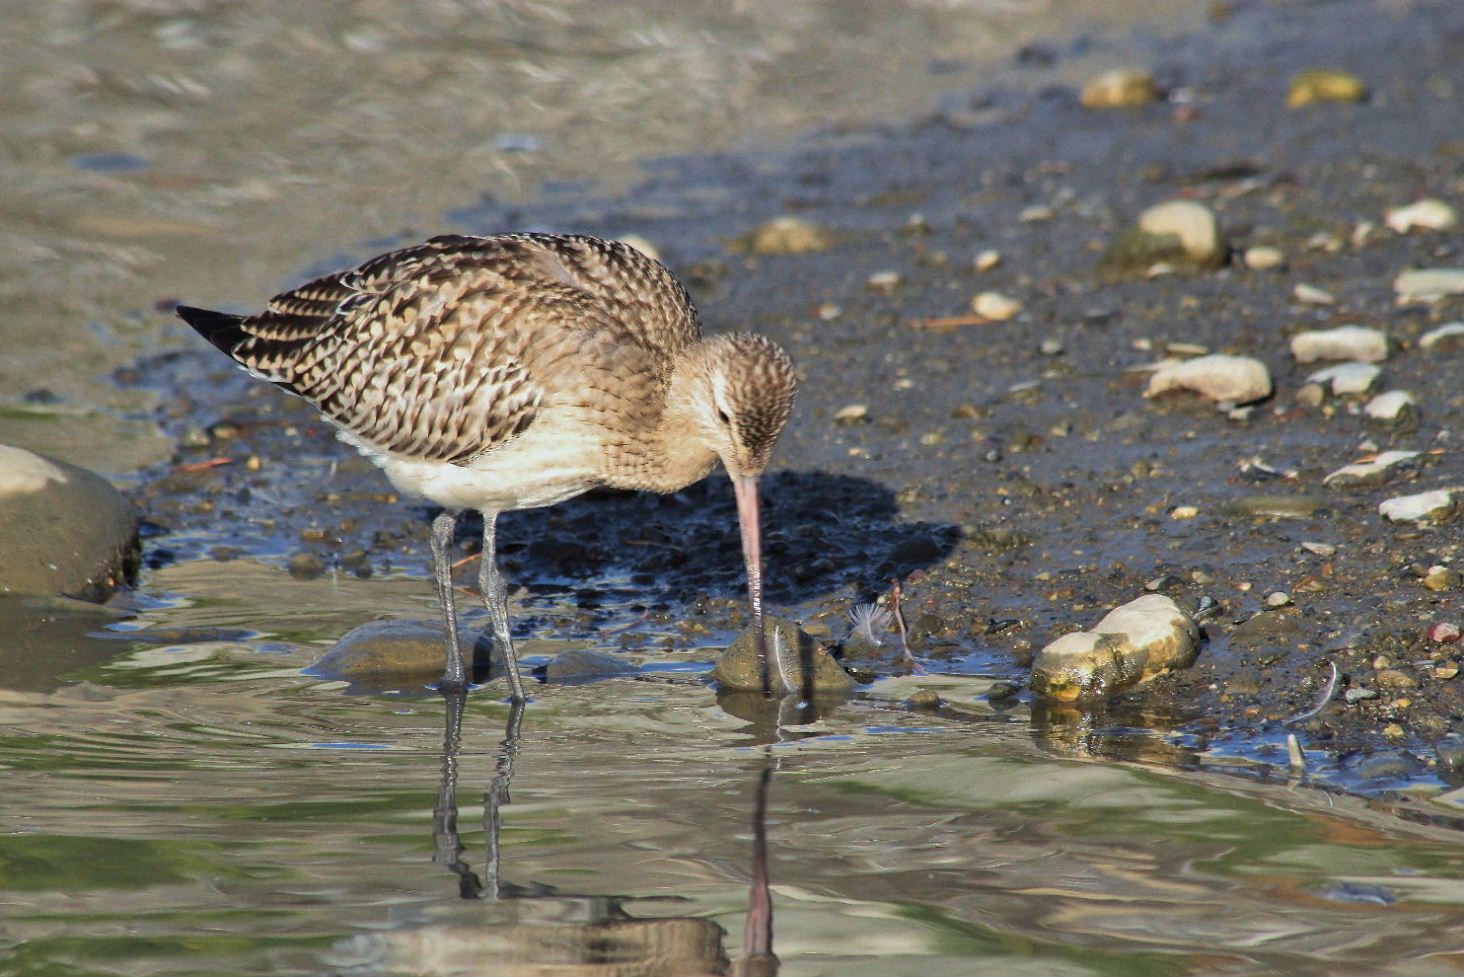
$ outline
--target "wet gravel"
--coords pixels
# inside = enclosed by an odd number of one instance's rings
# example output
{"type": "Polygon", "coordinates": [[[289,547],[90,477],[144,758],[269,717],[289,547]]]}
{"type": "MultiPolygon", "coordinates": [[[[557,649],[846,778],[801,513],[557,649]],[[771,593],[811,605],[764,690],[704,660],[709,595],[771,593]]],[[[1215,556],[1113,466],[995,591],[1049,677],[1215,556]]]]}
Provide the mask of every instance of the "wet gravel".
{"type": "MultiPolygon", "coordinates": [[[[529,206],[485,202],[450,216],[456,228],[479,232],[539,228],[646,237],[690,286],[711,328],[752,327],[787,346],[802,374],[799,405],[765,488],[769,599],[822,637],[843,637],[845,611],[903,581],[914,652],[929,670],[983,671],[1019,684],[1041,645],[1148,591],[1204,611],[1205,643],[1197,662],[1081,719],[1038,707],[1036,719],[1093,730],[1156,729],[1193,750],[1269,742],[1289,731],[1330,758],[1332,782],[1374,792],[1419,783],[1464,783],[1462,646],[1437,625],[1460,622],[1461,516],[1421,525],[1388,523],[1377,511],[1384,498],[1464,484],[1456,432],[1464,430],[1460,350],[1419,347],[1422,334],[1464,316],[1460,297],[1398,306],[1392,282],[1406,268],[1464,265],[1459,230],[1394,232],[1383,214],[1425,195],[1464,205],[1457,68],[1464,32],[1457,3],[1348,3],[1233,6],[1204,32],[1127,56],[1150,66],[1169,98],[1131,110],[1084,109],[1075,90],[961,92],[929,117],[902,128],[820,132],[789,152],[661,160],[629,194],[602,199],[567,187],[529,206]],[[1394,347],[1383,367],[1386,388],[1411,391],[1420,409],[1408,424],[1381,427],[1361,413],[1366,398],[1302,395],[1314,365],[1295,361],[1288,337],[1348,323],[1384,330],[1394,347]],[[1215,211],[1233,255],[1222,267],[1149,277],[1103,266],[1104,250],[1151,205],[1174,197],[1202,202],[1215,211]],[[1269,366],[1276,393],[1246,410],[1185,394],[1145,400],[1143,368],[1170,350],[1250,355],[1269,366]],[[1369,81],[1369,99],[1286,108],[1288,78],[1313,65],[1339,66],[1369,81]],[[748,243],[766,221],[792,215],[827,232],[820,248],[796,254],[758,254],[748,243]],[[1323,484],[1327,474],[1365,455],[1392,448],[1422,452],[1379,484],[1323,484]],[[1004,321],[975,321],[970,301],[986,290],[1018,300],[1022,310],[1004,321]],[[1284,265],[1253,271],[1240,258],[1252,244],[1279,248],[1284,265]],[[1285,722],[1316,707],[1332,672],[1339,671],[1332,698],[1312,718],[1285,722]]],[[[210,349],[143,361],[119,379],[168,392],[167,424],[184,446],[138,493],[153,528],[150,562],[263,555],[295,573],[425,571],[427,507],[393,502],[389,485],[305,408],[232,370],[210,349]]],[[[527,605],[514,626],[582,633],[648,615],[693,635],[736,630],[744,608],[731,490],[717,476],[673,498],[604,494],[502,519],[503,563],[527,605]]],[[[465,556],[476,546],[469,525],[459,535],[465,556]]]]}

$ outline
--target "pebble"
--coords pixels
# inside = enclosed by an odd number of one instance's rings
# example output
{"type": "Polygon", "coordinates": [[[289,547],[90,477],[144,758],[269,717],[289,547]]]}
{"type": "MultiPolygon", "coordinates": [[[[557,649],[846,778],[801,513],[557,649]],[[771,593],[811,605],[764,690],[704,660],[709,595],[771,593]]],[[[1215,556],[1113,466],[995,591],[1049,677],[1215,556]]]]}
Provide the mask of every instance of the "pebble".
{"type": "Polygon", "coordinates": [[[871,274],[866,282],[868,288],[886,294],[892,294],[903,282],[902,276],[895,270],[883,270],[871,274]]]}
{"type": "Polygon", "coordinates": [[[1426,633],[1429,640],[1438,643],[1456,643],[1461,641],[1461,630],[1460,626],[1451,622],[1439,622],[1430,626],[1426,633]]]}
{"type": "Polygon", "coordinates": [[[834,416],[834,422],[841,425],[848,426],[866,422],[869,417],[869,410],[866,404],[850,404],[839,409],[834,416]]]}
{"type": "Polygon", "coordinates": [[[1407,269],[1395,278],[1394,285],[1398,305],[1421,303],[1432,304],[1450,296],[1464,294],[1464,268],[1407,269]]]}
{"type": "Polygon", "coordinates": [[[1373,689],[1357,686],[1347,688],[1343,694],[1344,699],[1349,705],[1361,701],[1375,699],[1379,698],[1379,693],[1373,689]]]}
{"type": "Polygon", "coordinates": [[[1385,480],[1389,469],[1396,465],[1418,458],[1421,452],[1394,450],[1380,453],[1370,460],[1347,465],[1326,476],[1323,480],[1323,484],[1336,484],[1341,486],[1374,483],[1385,480]]]}
{"type": "Polygon", "coordinates": [[[1457,213],[1453,207],[1444,201],[1434,198],[1425,198],[1406,206],[1390,209],[1385,216],[1385,223],[1399,234],[1407,233],[1416,228],[1426,230],[1443,230],[1455,227],[1458,223],[1457,213]]]}
{"type": "Polygon", "coordinates": [[[975,271],[983,273],[994,269],[1002,262],[1002,256],[999,251],[992,249],[987,249],[978,253],[973,260],[973,266],[975,271]]]}
{"type": "Polygon", "coordinates": [[[1026,207],[1019,213],[1018,220],[1022,223],[1035,223],[1053,219],[1056,215],[1055,209],[1047,205],[1038,204],[1026,207]]]}
{"type": "Polygon", "coordinates": [[[1373,364],[1353,362],[1348,362],[1329,367],[1311,374],[1307,379],[1307,384],[1316,384],[1328,389],[1335,395],[1362,394],[1370,392],[1380,380],[1382,370],[1373,364]]]}
{"type": "MultiPolygon", "coordinates": [[[[357,691],[383,692],[404,689],[418,689],[441,676],[444,665],[444,631],[438,623],[418,620],[395,619],[369,622],[350,630],[317,662],[305,670],[305,674],[347,681],[357,691]]],[[[470,660],[473,681],[485,681],[478,673],[484,663],[491,662],[490,677],[503,674],[503,657],[492,650],[490,639],[477,630],[460,629],[461,646],[470,660]]]]}
{"type": "Polygon", "coordinates": [[[1197,655],[1200,635],[1197,624],[1171,597],[1150,593],[1110,611],[1092,630],[1065,634],[1043,648],[1034,662],[1030,685],[1037,694],[1061,701],[1101,699],[1145,682],[1165,672],[1189,666],[1197,655]]]}
{"type": "Polygon", "coordinates": [[[833,234],[816,224],[791,216],[782,216],[768,221],[752,232],[748,243],[753,253],[782,255],[811,253],[825,250],[833,244],[833,234]]]}
{"type": "Polygon", "coordinates": [[[1277,591],[1268,595],[1264,601],[1265,605],[1269,608],[1278,608],[1290,605],[1293,601],[1289,593],[1282,591],[1277,591]]]}
{"type": "Polygon", "coordinates": [[[1458,590],[1464,581],[1464,574],[1453,568],[1439,564],[1427,568],[1422,578],[1422,583],[1425,588],[1431,591],[1440,593],[1458,590]]]}
{"type": "Polygon", "coordinates": [[[1303,541],[1300,545],[1302,549],[1328,560],[1335,555],[1337,549],[1336,545],[1311,541],[1303,541]]]}
{"type": "Polygon", "coordinates": [[[1424,349],[1444,351],[1457,351],[1464,348],[1464,322],[1449,322],[1424,334],[1419,340],[1419,346],[1424,349]]]}
{"type": "Polygon", "coordinates": [[[1286,262],[1285,254],[1278,248],[1271,246],[1254,246],[1247,249],[1244,253],[1243,260],[1246,267],[1255,270],[1272,270],[1282,268],[1286,262]]]}
{"type": "Polygon", "coordinates": [[[1055,338],[1047,338],[1042,340],[1039,346],[1039,352],[1045,356],[1057,356],[1062,354],[1065,349],[1063,342],[1059,339],[1055,338]]]}
{"type": "Polygon", "coordinates": [[[0,580],[0,593],[46,596],[63,595],[101,603],[136,573],[139,563],[138,523],[131,503],[105,479],[94,472],[17,447],[0,444],[0,580]]]}
{"type": "Polygon", "coordinates": [[[1293,355],[1299,363],[1307,363],[1319,360],[1344,360],[1362,362],[1381,362],[1387,358],[1389,351],[1388,335],[1380,329],[1351,325],[1344,325],[1332,329],[1305,331],[1291,337],[1290,346],[1293,355]]]}
{"type": "Polygon", "coordinates": [[[1090,79],[1084,86],[1080,95],[1080,102],[1084,107],[1098,109],[1128,107],[1146,104],[1158,98],[1158,89],[1150,73],[1140,69],[1120,68],[1104,72],[1090,79]]]}
{"type": "Polygon", "coordinates": [[[1264,494],[1230,500],[1223,505],[1222,510],[1226,514],[1247,517],[1287,518],[1310,518],[1328,505],[1327,499],[1308,495],[1276,495],[1264,494]]]}
{"type": "Polygon", "coordinates": [[[320,558],[309,552],[301,552],[292,556],[287,563],[287,570],[294,579],[304,581],[312,580],[321,576],[325,570],[325,565],[320,558]]]}
{"type": "Polygon", "coordinates": [[[1214,212],[1204,204],[1189,200],[1171,200],[1150,207],[1141,214],[1138,223],[1141,230],[1152,235],[1175,234],[1187,256],[1198,263],[1222,262],[1228,250],[1220,231],[1214,212]]]}
{"type": "Polygon", "coordinates": [[[1291,80],[1286,103],[1288,108],[1296,108],[1322,101],[1359,102],[1368,96],[1367,86],[1359,77],[1348,72],[1326,68],[1313,68],[1298,73],[1291,80]]]}
{"type": "Polygon", "coordinates": [[[1010,319],[1022,311],[1023,307],[1022,303],[998,292],[986,291],[975,296],[972,301],[972,309],[979,316],[996,321],[1004,321],[1010,319]]]}
{"type": "Polygon", "coordinates": [[[1411,522],[1415,523],[1437,521],[1447,517],[1454,507],[1454,493],[1448,489],[1438,489],[1412,495],[1396,497],[1385,500],[1379,504],[1378,509],[1380,515],[1393,522],[1411,522]]]}
{"type": "Polygon", "coordinates": [[[1185,361],[1165,360],[1151,376],[1143,396],[1151,398],[1172,390],[1189,390],[1216,402],[1243,404],[1263,399],[1271,394],[1273,388],[1269,371],[1265,364],[1255,358],[1213,354],[1185,361]]]}
{"type": "Polygon", "coordinates": [[[1373,397],[1364,407],[1364,413],[1367,418],[1373,421],[1394,426],[1415,423],[1420,415],[1416,399],[1410,392],[1401,390],[1391,390],[1373,397]]]}
{"type": "MultiPolygon", "coordinates": [[[[770,658],[774,653],[775,632],[783,650],[783,669],[773,663],[772,680],[775,688],[781,685],[784,671],[794,687],[791,692],[803,694],[843,695],[851,691],[856,683],[846,670],[824,650],[816,646],[812,638],[794,623],[783,619],[768,617],[765,621],[770,658]],[[812,674],[805,675],[805,663],[812,663],[812,674]]],[[[725,690],[762,692],[762,677],[751,630],[746,630],[718,657],[712,676],[725,690]]]]}
{"type": "Polygon", "coordinates": [[[1307,283],[1297,283],[1293,289],[1293,296],[1296,300],[1307,304],[1326,305],[1334,304],[1336,300],[1331,292],[1307,283]]]}

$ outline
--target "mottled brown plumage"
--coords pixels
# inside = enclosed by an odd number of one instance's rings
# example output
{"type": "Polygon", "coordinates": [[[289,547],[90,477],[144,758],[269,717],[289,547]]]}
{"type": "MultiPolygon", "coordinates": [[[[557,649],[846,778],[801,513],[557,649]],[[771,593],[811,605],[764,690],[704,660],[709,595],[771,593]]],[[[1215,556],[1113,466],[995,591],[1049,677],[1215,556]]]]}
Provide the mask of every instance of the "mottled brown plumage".
{"type": "Polygon", "coordinates": [[[507,627],[505,588],[492,561],[495,518],[500,511],[553,504],[599,485],[670,492],[701,479],[721,459],[736,487],[755,627],[761,635],[760,552],[756,483],[791,412],[796,383],[787,356],[765,337],[744,333],[702,338],[697,314],[684,289],[666,268],[628,245],[575,235],[511,234],[488,237],[446,236],[373,258],[357,268],[319,278],[273,298],[264,312],[246,318],[179,306],[179,316],[245,368],[312,403],[401,490],[437,501],[446,511],[433,527],[435,569],[449,627],[448,685],[464,681],[447,578],[446,549],[457,513],[470,507],[484,513],[483,593],[508,660],[515,698],[523,698],[507,627]]]}

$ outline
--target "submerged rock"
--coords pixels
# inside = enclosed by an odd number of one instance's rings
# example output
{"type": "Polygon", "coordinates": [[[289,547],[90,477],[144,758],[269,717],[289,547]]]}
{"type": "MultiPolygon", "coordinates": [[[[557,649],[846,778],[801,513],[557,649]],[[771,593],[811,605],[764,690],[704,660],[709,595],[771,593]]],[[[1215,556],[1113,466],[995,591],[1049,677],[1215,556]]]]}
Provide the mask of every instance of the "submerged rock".
{"type": "Polygon", "coordinates": [[[1266,365],[1255,358],[1214,354],[1184,361],[1164,361],[1150,378],[1143,396],[1151,398],[1175,390],[1189,390],[1216,402],[1249,403],[1263,399],[1272,393],[1272,381],[1266,365]]]}
{"type": "MultiPolygon", "coordinates": [[[[852,689],[856,683],[838,661],[817,645],[813,638],[791,621],[769,617],[765,622],[772,684],[774,692],[785,691],[808,697],[843,693],[852,689]]],[[[752,630],[748,628],[718,658],[712,677],[729,690],[762,692],[763,682],[752,630]]]]}
{"type": "Polygon", "coordinates": [[[1373,363],[1385,360],[1389,352],[1388,336],[1382,330],[1354,325],[1345,325],[1327,330],[1314,330],[1298,333],[1290,339],[1290,348],[1298,363],[1308,363],[1318,360],[1341,360],[1373,363]]]}
{"type": "Polygon", "coordinates": [[[1167,671],[1190,666],[1197,654],[1200,635],[1195,621],[1167,596],[1148,594],[1111,611],[1092,630],[1066,634],[1044,647],[1034,663],[1031,679],[1032,691],[1049,698],[1064,701],[1100,699],[1143,683],[1167,671]]]}
{"type": "Polygon", "coordinates": [[[137,520],[131,503],[102,477],[83,468],[14,447],[0,444],[0,593],[68,596],[101,603],[135,574],[140,558],[137,520]]]}
{"type": "MultiPolygon", "coordinates": [[[[440,624],[410,619],[369,621],[349,631],[323,656],[304,672],[309,675],[344,680],[360,691],[384,691],[423,687],[441,678],[445,662],[445,636],[440,624]]],[[[486,682],[504,673],[502,656],[495,651],[487,635],[464,629],[460,632],[460,645],[469,661],[469,679],[474,682],[486,682]]]]}

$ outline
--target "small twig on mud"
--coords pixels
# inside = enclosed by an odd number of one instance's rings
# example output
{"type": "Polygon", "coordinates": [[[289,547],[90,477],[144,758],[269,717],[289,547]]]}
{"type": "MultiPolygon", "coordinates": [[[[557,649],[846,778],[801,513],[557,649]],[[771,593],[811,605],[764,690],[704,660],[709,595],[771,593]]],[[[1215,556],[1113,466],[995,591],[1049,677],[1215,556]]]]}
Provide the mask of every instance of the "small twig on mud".
{"type": "Polygon", "coordinates": [[[990,324],[995,321],[988,317],[971,314],[958,316],[942,317],[931,317],[913,320],[909,324],[912,329],[934,329],[938,330],[953,329],[961,326],[990,324]]]}
{"type": "Polygon", "coordinates": [[[205,470],[234,463],[234,459],[226,457],[215,457],[209,459],[187,463],[178,466],[179,471],[186,472],[193,472],[205,470]]]}
{"type": "Polygon", "coordinates": [[[893,578],[891,582],[892,586],[890,606],[892,614],[898,630],[903,657],[906,663],[911,666],[912,670],[924,673],[925,669],[915,661],[908,645],[908,630],[904,615],[901,601],[903,594],[899,578],[893,578]]]}

